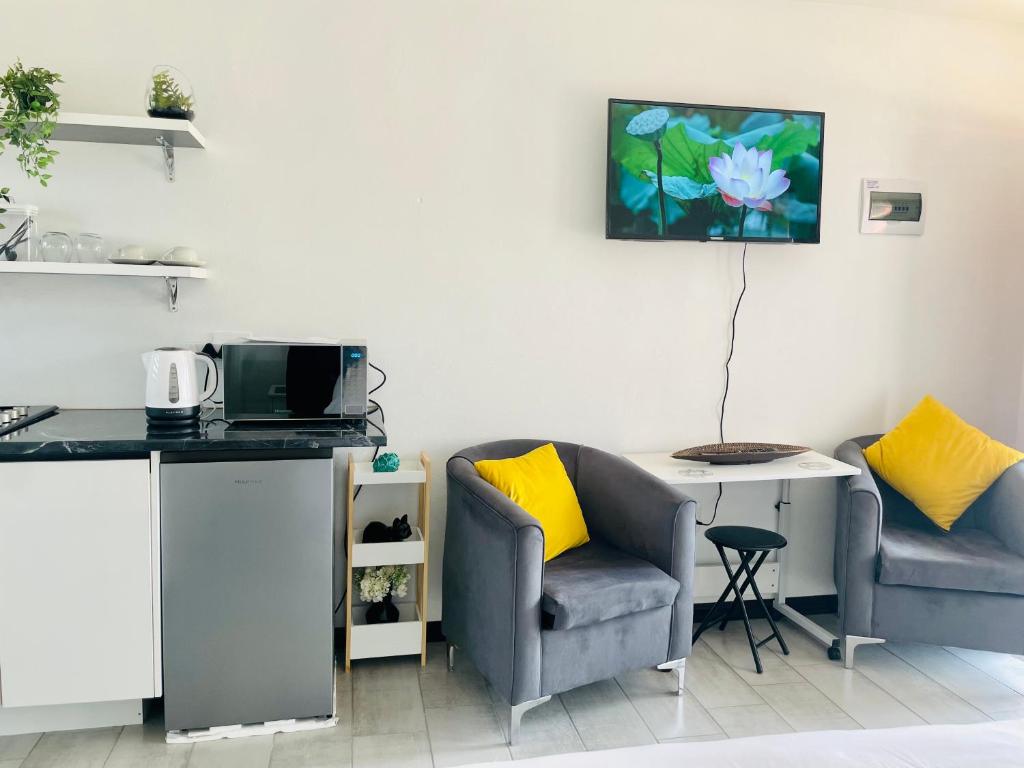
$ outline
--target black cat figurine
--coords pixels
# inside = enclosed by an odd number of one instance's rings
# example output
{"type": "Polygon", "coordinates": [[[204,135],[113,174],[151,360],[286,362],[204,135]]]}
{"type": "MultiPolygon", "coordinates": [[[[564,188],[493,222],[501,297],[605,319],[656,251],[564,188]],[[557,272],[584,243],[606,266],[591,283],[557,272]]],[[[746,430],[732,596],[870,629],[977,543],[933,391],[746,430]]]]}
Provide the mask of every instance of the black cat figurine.
{"type": "Polygon", "coordinates": [[[411,536],[412,531],[408,521],[408,515],[404,515],[400,518],[395,518],[391,527],[379,521],[374,521],[368,524],[363,532],[362,543],[382,543],[403,541],[411,536]]]}

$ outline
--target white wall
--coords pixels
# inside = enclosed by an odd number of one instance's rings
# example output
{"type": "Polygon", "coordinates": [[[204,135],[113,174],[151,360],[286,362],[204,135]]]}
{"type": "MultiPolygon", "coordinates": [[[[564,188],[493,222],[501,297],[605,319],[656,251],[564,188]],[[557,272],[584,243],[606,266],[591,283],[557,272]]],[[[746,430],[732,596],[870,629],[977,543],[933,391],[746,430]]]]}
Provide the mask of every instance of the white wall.
{"type": "MultiPolygon", "coordinates": [[[[204,341],[215,330],[364,337],[391,378],[382,394],[394,447],[435,456],[436,556],[443,530],[443,460],[461,446],[501,437],[534,436],[585,442],[612,451],[672,449],[715,439],[729,309],[738,289],[738,245],[612,242],[603,239],[606,99],[612,96],[826,111],[822,244],[818,246],[750,246],[750,287],[740,317],[726,438],[800,442],[828,452],[847,436],[883,430],[929,390],[1000,439],[1016,439],[1022,360],[1009,292],[1021,278],[1016,269],[1020,138],[1024,135],[1020,19],[982,20],[839,3],[545,0],[217,3],[182,0],[172,9],[131,0],[49,3],[44,29],[33,3],[8,3],[3,10],[5,57],[60,70],[66,110],[140,114],[150,66],[170,62],[190,73],[198,96],[198,125],[211,142],[209,152],[178,152],[178,182],[164,182],[157,149],[62,143],[52,188],[43,192],[16,175],[11,157],[0,159],[0,179],[43,208],[43,228],[101,232],[113,243],[194,244],[212,264],[214,280],[182,286],[181,312],[167,313],[159,281],[12,276],[0,280],[0,400],[82,407],[140,406],[144,395],[137,353],[156,346],[204,341]],[[922,239],[859,236],[859,179],[866,175],[918,177],[930,185],[928,230],[922,239]]],[[[798,593],[831,592],[833,485],[812,480],[793,489],[803,521],[794,541],[798,593]]],[[[728,489],[720,520],[771,521],[775,488],[728,489]]]]}

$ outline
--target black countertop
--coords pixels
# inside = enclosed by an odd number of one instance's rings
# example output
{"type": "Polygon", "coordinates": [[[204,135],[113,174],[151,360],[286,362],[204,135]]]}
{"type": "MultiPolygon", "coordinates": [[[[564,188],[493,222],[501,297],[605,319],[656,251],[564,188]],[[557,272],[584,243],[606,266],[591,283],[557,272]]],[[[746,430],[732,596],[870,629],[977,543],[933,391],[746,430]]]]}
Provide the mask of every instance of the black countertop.
{"type": "Polygon", "coordinates": [[[225,422],[220,411],[215,411],[210,418],[201,420],[197,431],[190,433],[166,433],[149,428],[142,409],[118,409],[104,410],[82,409],[61,411],[17,432],[0,437],[0,461],[114,457],[149,454],[154,451],[216,451],[317,449],[343,447],[373,447],[386,444],[383,436],[367,434],[366,420],[346,420],[343,426],[332,425],[240,426],[225,422]]]}

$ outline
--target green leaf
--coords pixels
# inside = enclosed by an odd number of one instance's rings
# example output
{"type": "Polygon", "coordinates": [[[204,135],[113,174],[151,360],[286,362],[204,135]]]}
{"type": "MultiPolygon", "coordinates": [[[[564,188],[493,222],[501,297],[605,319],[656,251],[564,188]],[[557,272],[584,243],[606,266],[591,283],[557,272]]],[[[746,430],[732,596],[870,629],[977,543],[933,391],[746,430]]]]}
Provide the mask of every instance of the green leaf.
{"type": "Polygon", "coordinates": [[[685,177],[701,184],[713,183],[708,166],[710,158],[726,153],[731,153],[731,148],[720,140],[709,143],[700,142],[690,136],[684,123],[678,123],[666,132],[662,140],[663,154],[663,175],[685,177]]]}
{"type": "Polygon", "coordinates": [[[772,135],[765,136],[758,141],[756,146],[759,151],[772,150],[773,154],[772,166],[773,170],[780,168],[785,160],[791,157],[805,152],[809,147],[817,145],[820,139],[820,129],[815,127],[807,126],[791,120],[786,120],[782,129],[772,135]]]}
{"type": "Polygon", "coordinates": [[[647,181],[646,171],[655,171],[657,166],[657,154],[651,141],[638,139],[625,133],[624,128],[619,135],[613,134],[612,149],[612,158],[620,164],[625,171],[642,180],[647,181]]]}
{"type": "MultiPolygon", "coordinates": [[[[712,183],[701,184],[689,178],[680,176],[663,176],[663,188],[666,194],[673,198],[684,201],[705,198],[716,194],[718,190],[716,184],[712,183]]],[[[656,173],[646,172],[651,184],[657,186],[656,173]]]]}

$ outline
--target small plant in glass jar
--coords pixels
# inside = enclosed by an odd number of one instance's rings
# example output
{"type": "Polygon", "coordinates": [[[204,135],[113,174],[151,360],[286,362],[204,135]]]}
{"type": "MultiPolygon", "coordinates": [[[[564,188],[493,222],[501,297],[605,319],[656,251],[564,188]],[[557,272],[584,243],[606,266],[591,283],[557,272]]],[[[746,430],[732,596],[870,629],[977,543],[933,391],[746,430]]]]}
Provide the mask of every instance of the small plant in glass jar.
{"type": "Polygon", "coordinates": [[[152,117],[190,120],[194,119],[194,95],[189,81],[180,71],[173,67],[161,65],[154,68],[147,94],[147,114],[152,117]]]}

